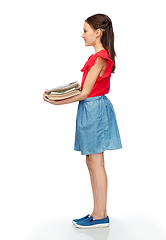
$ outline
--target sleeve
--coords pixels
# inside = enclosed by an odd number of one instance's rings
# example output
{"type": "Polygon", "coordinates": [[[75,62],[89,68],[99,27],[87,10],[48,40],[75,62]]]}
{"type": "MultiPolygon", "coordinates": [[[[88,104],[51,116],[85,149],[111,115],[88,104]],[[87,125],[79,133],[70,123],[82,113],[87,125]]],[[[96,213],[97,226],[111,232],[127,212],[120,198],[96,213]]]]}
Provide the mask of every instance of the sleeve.
{"type": "Polygon", "coordinates": [[[89,71],[94,64],[95,64],[97,57],[99,57],[103,58],[107,60],[107,65],[106,69],[104,73],[101,77],[99,76],[97,80],[98,81],[102,80],[102,79],[110,76],[111,74],[113,63],[113,62],[109,57],[107,51],[106,53],[101,51],[102,52],[99,52],[89,57],[88,61],[86,62],[84,66],[81,70],[83,73],[86,69],[86,71],[89,71]]]}
{"type": "Polygon", "coordinates": [[[102,51],[94,55],[94,57],[89,60],[89,71],[91,67],[95,64],[97,57],[100,57],[107,60],[107,65],[106,69],[104,73],[101,77],[99,76],[97,80],[97,82],[103,80],[101,79],[106,78],[110,76],[112,71],[113,64],[114,64],[112,60],[109,57],[108,53],[104,51],[104,52],[102,51]]]}
{"type": "Polygon", "coordinates": [[[104,78],[110,77],[111,76],[112,68],[114,63],[113,62],[109,57],[107,60],[107,65],[106,69],[104,73],[101,77],[99,76],[97,80],[98,81],[100,81],[104,78]]]}

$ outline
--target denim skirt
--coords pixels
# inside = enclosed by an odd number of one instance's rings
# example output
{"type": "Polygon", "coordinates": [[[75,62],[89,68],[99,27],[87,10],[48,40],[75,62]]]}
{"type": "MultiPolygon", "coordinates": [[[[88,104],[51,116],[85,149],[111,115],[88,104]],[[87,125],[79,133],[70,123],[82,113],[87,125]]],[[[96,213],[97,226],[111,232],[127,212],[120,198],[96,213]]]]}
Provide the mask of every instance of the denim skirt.
{"type": "Polygon", "coordinates": [[[113,150],[117,149],[122,148],[122,146],[118,126],[114,109],[112,104],[108,98],[104,95],[100,96],[92,97],[79,102],[77,111],[76,126],[75,137],[74,150],[80,151],[82,155],[88,155],[93,154],[100,153],[106,150],[113,150]]]}

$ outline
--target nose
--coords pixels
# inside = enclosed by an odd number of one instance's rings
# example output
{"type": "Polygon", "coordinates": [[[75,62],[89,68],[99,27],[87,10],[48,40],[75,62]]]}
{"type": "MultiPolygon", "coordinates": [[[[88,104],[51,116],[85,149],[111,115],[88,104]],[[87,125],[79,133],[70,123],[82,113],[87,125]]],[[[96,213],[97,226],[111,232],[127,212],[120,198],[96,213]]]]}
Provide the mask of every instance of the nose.
{"type": "Polygon", "coordinates": [[[84,38],[84,34],[82,34],[81,37],[84,38]]]}

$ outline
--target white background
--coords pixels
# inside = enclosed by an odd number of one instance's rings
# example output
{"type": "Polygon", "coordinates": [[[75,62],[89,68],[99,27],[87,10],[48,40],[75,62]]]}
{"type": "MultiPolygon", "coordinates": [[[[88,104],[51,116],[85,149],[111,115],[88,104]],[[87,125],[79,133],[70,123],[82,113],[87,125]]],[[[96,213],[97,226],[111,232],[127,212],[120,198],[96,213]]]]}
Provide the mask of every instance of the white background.
{"type": "MultiPolygon", "coordinates": [[[[84,21],[89,16],[96,13],[105,13],[112,19],[115,37],[116,64],[117,68],[111,79],[111,89],[108,96],[114,106],[124,149],[105,152],[105,165],[108,178],[108,215],[112,220],[112,224],[117,223],[114,237],[110,238],[112,229],[106,239],[164,239],[166,210],[165,205],[166,200],[165,191],[165,162],[166,158],[165,149],[166,123],[165,104],[165,82],[166,78],[165,69],[166,40],[165,27],[165,6],[164,1],[133,1],[129,0],[105,1],[67,1],[39,0],[17,1],[2,0],[0,4],[0,78],[1,100],[0,137],[1,141],[0,160],[0,235],[2,240],[15,239],[64,239],[63,234],[56,238],[56,223],[67,221],[71,223],[72,218],[78,218],[92,212],[93,202],[90,180],[84,156],[74,150],[75,122],[77,107],[78,103],[60,106],[51,105],[43,101],[42,96],[45,89],[77,80],[81,82],[82,73],[80,71],[87,59],[94,51],[93,47],[85,48],[83,39],[81,37],[84,21]],[[45,236],[39,231],[45,227],[53,226],[54,231],[48,231],[45,236]]],[[[84,237],[80,232],[77,239],[93,239],[90,235],[84,237]]],[[[70,234],[67,239],[73,239],[70,234]]]]}

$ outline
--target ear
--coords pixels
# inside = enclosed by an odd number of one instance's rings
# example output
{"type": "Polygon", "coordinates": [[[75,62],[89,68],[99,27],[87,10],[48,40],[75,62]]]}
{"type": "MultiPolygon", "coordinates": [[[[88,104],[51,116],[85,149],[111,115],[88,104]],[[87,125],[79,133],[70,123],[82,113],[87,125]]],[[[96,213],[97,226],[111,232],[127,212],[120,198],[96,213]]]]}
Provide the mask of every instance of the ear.
{"type": "Polygon", "coordinates": [[[96,35],[97,39],[98,37],[102,37],[102,33],[101,29],[97,29],[96,31],[96,35]]]}

